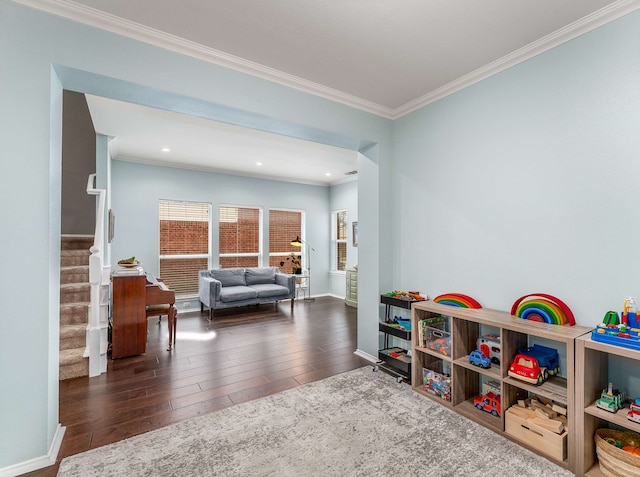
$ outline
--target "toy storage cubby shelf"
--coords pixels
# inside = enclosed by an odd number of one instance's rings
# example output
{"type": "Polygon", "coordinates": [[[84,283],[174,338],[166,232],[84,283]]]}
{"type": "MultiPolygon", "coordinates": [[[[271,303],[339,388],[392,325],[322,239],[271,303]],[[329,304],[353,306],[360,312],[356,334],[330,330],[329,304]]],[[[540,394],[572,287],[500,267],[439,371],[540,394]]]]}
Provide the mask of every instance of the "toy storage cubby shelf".
{"type": "Polygon", "coordinates": [[[608,376],[609,358],[626,358],[640,362],[640,351],[597,341],[593,341],[590,334],[581,337],[576,340],[576,374],[577,388],[576,397],[577,417],[576,421],[578,435],[581,440],[578,444],[577,467],[575,471],[577,476],[595,476],[600,477],[605,475],[600,471],[596,456],[594,437],[596,429],[609,427],[609,424],[640,433],[640,424],[627,419],[628,406],[615,413],[605,411],[597,407],[595,403],[603,389],[607,388],[609,380],[608,376]]]}
{"type": "Polygon", "coordinates": [[[416,303],[416,301],[404,300],[383,295],[381,295],[380,302],[385,305],[385,321],[379,323],[379,332],[383,333],[384,337],[384,347],[378,351],[378,358],[380,361],[376,364],[382,370],[394,376],[400,381],[404,380],[411,383],[411,356],[407,353],[411,348],[411,332],[396,326],[389,325],[393,320],[391,316],[391,308],[395,307],[403,309],[410,310],[412,303],[416,303]],[[398,347],[389,347],[389,339],[390,335],[405,341],[405,345],[397,357],[390,355],[390,351],[398,347]]]}
{"type": "Polygon", "coordinates": [[[572,471],[575,467],[576,451],[575,399],[574,392],[574,354],[576,338],[589,332],[591,328],[576,326],[560,326],[525,320],[511,315],[507,312],[487,309],[467,309],[427,301],[414,304],[412,308],[412,355],[413,363],[412,386],[415,391],[502,435],[572,471]],[[568,430],[566,437],[566,453],[562,459],[553,458],[547,453],[529,444],[527,439],[515,436],[505,430],[505,411],[520,399],[525,399],[533,395],[549,399],[567,408],[568,430]],[[561,357],[566,352],[564,369],[559,372],[567,377],[551,376],[543,385],[532,385],[508,375],[509,366],[520,348],[529,346],[536,338],[556,343],[561,357]],[[469,354],[476,349],[476,340],[487,332],[482,330],[495,330],[500,336],[500,353],[499,362],[486,369],[472,365],[469,361],[469,354]],[[449,347],[442,349],[437,346],[424,347],[420,341],[422,334],[418,329],[422,320],[440,318],[448,320],[449,347]],[[447,400],[423,389],[423,368],[431,368],[434,364],[450,370],[450,393],[447,400]],[[500,388],[501,412],[498,417],[478,409],[473,404],[474,397],[481,394],[483,385],[488,381],[500,388]]]}

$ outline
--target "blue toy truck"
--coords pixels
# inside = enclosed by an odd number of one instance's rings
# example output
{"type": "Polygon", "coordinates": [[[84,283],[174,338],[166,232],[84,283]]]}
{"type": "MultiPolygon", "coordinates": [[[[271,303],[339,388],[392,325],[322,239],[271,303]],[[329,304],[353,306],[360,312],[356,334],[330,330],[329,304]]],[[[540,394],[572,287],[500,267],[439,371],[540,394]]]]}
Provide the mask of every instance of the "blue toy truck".
{"type": "Polygon", "coordinates": [[[550,375],[556,375],[560,372],[559,361],[559,355],[556,349],[540,345],[535,344],[531,347],[523,348],[518,349],[518,353],[533,357],[538,361],[539,368],[545,368],[550,375]]]}

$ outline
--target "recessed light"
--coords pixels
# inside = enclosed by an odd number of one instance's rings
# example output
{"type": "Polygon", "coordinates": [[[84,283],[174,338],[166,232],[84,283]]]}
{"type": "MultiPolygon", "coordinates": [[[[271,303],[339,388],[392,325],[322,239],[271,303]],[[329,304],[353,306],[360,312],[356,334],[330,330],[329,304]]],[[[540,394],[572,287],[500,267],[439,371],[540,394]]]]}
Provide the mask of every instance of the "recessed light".
{"type": "Polygon", "coordinates": [[[331,174],[332,173],[329,172],[325,173],[325,176],[331,176],[331,174]]]}
{"type": "Polygon", "coordinates": [[[161,151],[167,153],[171,151],[171,149],[170,148],[165,146],[166,147],[162,147],[161,151]]]}
{"type": "Polygon", "coordinates": [[[257,167],[258,166],[262,166],[263,165],[262,162],[256,162],[257,167]]]}

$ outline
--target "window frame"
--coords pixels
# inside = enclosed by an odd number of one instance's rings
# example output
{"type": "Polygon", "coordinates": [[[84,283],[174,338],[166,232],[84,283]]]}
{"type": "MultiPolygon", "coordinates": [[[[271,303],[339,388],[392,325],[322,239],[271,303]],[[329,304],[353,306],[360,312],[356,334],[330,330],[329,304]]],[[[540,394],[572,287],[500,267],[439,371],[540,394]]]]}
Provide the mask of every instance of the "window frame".
{"type": "Polygon", "coordinates": [[[345,256],[344,270],[338,269],[338,243],[344,243],[345,251],[345,255],[348,255],[348,232],[347,228],[348,224],[348,213],[347,209],[338,209],[331,212],[331,273],[336,274],[346,274],[347,266],[347,261],[345,256]],[[338,218],[340,213],[344,213],[345,235],[345,239],[338,239],[337,233],[338,231],[338,218]]]}
{"type": "MultiPolygon", "coordinates": [[[[213,208],[210,202],[170,199],[159,199],[158,202],[158,265],[158,271],[161,271],[161,264],[162,260],[183,259],[190,259],[207,258],[207,268],[212,268],[212,214],[213,208]],[[162,220],[160,208],[162,203],[187,204],[195,204],[207,207],[207,253],[203,254],[161,254],[162,247],[161,238],[161,224],[162,220]]],[[[183,299],[198,297],[197,280],[195,292],[184,295],[179,295],[178,298],[183,299]]]]}
{"type": "Polygon", "coordinates": [[[262,267],[264,260],[263,254],[264,228],[264,216],[263,207],[246,205],[220,204],[218,206],[218,265],[221,269],[221,258],[238,257],[258,257],[258,267],[262,267]],[[253,209],[258,211],[258,252],[223,253],[220,252],[220,227],[223,222],[220,212],[222,208],[249,209],[253,209]]]}
{"type": "MultiPolygon", "coordinates": [[[[269,249],[267,252],[267,263],[271,263],[271,257],[281,257],[285,259],[290,256],[291,253],[294,253],[301,256],[301,267],[303,271],[307,269],[306,247],[304,243],[300,248],[293,252],[271,252],[271,240],[269,243],[269,249]]],[[[269,208],[269,234],[271,231],[271,211],[299,213],[300,215],[300,238],[306,243],[305,237],[306,215],[306,211],[303,209],[279,208],[269,208]]],[[[291,237],[292,241],[295,237],[291,237]]]]}

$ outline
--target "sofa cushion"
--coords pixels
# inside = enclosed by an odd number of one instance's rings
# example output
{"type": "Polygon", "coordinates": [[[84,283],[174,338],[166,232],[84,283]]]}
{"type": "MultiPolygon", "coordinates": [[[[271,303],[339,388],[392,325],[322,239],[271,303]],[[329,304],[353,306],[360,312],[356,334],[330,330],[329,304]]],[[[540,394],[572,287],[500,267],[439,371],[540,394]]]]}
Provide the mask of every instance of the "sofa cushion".
{"type": "Polygon", "coordinates": [[[220,293],[220,297],[221,301],[227,303],[237,301],[252,299],[256,298],[258,295],[258,291],[252,288],[245,286],[222,286],[220,293]]]}
{"type": "Polygon", "coordinates": [[[223,287],[236,286],[242,286],[246,285],[245,276],[245,268],[228,268],[226,269],[216,269],[210,270],[211,277],[220,281],[223,287]]]}
{"type": "Polygon", "coordinates": [[[280,285],[272,284],[256,284],[249,287],[256,290],[258,299],[259,298],[284,297],[288,296],[289,292],[288,288],[280,285]]]}
{"type": "Polygon", "coordinates": [[[250,286],[256,284],[271,284],[275,283],[275,276],[277,268],[275,267],[266,267],[264,268],[247,268],[245,277],[247,286],[250,286]]]}

